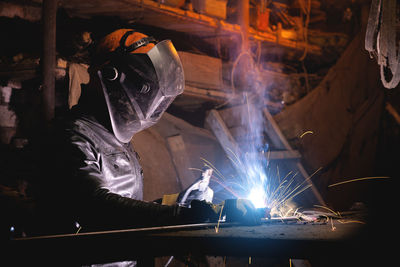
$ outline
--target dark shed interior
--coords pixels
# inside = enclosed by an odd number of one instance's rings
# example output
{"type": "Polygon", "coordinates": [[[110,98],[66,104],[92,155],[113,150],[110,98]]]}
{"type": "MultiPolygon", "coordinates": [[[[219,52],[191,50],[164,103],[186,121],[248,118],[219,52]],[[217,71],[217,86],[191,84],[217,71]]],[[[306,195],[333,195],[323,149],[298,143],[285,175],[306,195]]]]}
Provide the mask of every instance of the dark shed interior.
{"type": "MultiPolygon", "coordinates": [[[[394,220],[400,159],[400,89],[398,84],[400,79],[400,6],[397,0],[104,0],[19,0],[0,2],[0,23],[2,31],[0,46],[0,212],[1,239],[10,249],[13,259],[32,254],[32,262],[51,258],[48,253],[36,254],[39,245],[49,249],[53,246],[70,246],[71,252],[90,245],[112,244],[110,250],[98,249],[99,253],[78,253],[66,262],[67,266],[134,260],[141,266],[367,266],[366,253],[379,263],[371,266],[385,266],[395,256],[386,250],[395,232],[394,220]],[[38,162],[55,121],[63,121],[90,85],[91,65],[96,55],[96,45],[109,33],[121,28],[135,30],[159,40],[172,40],[183,67],[185,87],[183,93],[177,96],[156,124],[135,134],[129,144],[137,154],[143,174],[143,201],[150,202],[181,192],[197,181],[205,167],[214,170],[209,185],[213,192],[212,205],[228,205],[226,199],[250,199],[257,208],[267,208],[270,216],[263,216],[262,223],[245,229],[222,220],[222,209],[217,224],[184,228],[157,229],[122,233],[88,234],[84,225],[76,224],[77,238],[67,236],[44,239],[30,226],[40,195],[38,180],[48,172],[38,162]],[[133,243],[137,253],[131,256],[117,241],[133,243]],[[309,227],[303,232],[295,232],[291,237],[292,225],[309,227]],[[260,191],[263,204],[258,207],[256,201],[260,191]]],[[[47,155],[49,166],[57,155],[47,155]]],[[[57,251],[55,258],[67,256],[57,251]]],[[[68,231],[47,234],[73,234],[68,231]]],[[[136,266],[127,264],[109,266],[136,266]]],[[[52,179],[57,182],[58,173],[52,179]]]]}

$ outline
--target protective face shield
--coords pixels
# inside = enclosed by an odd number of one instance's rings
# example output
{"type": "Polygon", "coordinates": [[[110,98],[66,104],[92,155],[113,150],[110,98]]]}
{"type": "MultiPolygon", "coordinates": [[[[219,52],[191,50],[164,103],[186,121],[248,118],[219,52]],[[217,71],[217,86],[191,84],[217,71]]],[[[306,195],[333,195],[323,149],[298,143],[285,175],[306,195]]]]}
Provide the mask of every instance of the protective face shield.
{"type": "Polygon", "coordinates": [[[129,46],[125,46],[126,37],[133,32],[127,32],[121,39],[119,48],[114,51],[111,60],[108,64],[98,71],[109,113],[112,127],[114,134],[118,140],[124,143],[129,142],[134,134],[155,124],[177,95],[181,94],[184,89],[184,75],[182,65],[176,50],[170,40],[165,40],[158,43],[149,51],[145,54],[133,53],[129,53],[140,47],[146,45],[150,42],[155,42],[153,38],[149,37],[140,40],[129,46]]]}

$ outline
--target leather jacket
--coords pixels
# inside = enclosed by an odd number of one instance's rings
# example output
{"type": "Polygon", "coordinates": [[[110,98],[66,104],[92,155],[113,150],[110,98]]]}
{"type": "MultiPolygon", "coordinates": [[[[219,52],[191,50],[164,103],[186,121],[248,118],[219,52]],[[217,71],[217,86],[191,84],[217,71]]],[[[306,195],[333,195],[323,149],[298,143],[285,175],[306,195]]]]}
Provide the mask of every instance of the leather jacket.
{"type": "Polygon", "coordinates": [[[55,142],[51,145],[53,153],[51,157],[52,166],[47,166],[52,170],[46,183],[46,188],[47,202],[53,205],[52,209],[60,212],[59,219],[64,226],[67,220],[69,225],[80,225],[83,231],[123,228],[173,224],[177,223],[178,206],[167,206],[154,203],[141,201],[143,197],[143,174],[137,154],[132,148],[130,143],[126,144],[118,141],[113,134],[93,117],[82,113],[77,107],[71,113],[73,115],[68,119],[63,121],[62,125],[57,127],[55,142]]]}

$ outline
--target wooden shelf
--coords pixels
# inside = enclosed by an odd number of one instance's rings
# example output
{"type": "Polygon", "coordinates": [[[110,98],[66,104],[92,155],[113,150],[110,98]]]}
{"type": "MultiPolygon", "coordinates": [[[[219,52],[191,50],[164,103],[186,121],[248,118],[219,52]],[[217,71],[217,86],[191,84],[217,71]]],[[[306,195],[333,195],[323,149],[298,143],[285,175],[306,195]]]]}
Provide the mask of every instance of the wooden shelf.
{"type": "MultiPolygon", "coordinates": [[[[220,19],[197,13],[192,11],[166,5],[150,0],[119,0],[111,1],[91,0],[87,1],[75,0],[62,0],[61,5],[72,16],[87,18],[95,16],[116,16],[129,21],[180,32],[197,35],[204,38],[217,37],[240,38],[241,31],[239,25],[227,23],[226,21],[220,19]]],[[[282,30],[275,32],[260,32],[250,27],[249,34],[250,41],[260,41],[275,46],[281,46],[299,50],[303,50],[307,46],[307,53],[321,55],[321,47],[314,45],[310,45],[300,41],[294,40],[298,37],[294,30],[282,30]]]]}

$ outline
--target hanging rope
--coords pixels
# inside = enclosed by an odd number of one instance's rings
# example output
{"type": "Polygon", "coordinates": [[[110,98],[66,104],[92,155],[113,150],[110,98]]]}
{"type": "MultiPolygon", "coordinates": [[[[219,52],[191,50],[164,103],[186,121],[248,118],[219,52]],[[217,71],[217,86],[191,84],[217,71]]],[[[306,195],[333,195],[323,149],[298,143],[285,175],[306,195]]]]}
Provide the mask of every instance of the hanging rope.
{"type": "Polygon", "coordinates": [[[391,89],[396,87],[400,81],[400,43],[396,46],[396,35],[397,31],[396,26],[397,23],[396,18],[396,0],[373,0],[371,4],[366,33],[365,42],[365,49],[370,52],[371,55],[377,57],[377,61],[380,66],[381,81],[386,88],[391,89]]]}

